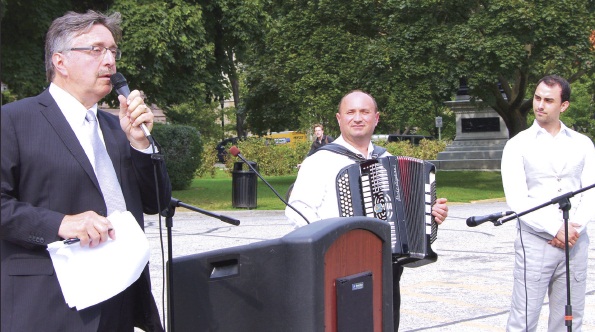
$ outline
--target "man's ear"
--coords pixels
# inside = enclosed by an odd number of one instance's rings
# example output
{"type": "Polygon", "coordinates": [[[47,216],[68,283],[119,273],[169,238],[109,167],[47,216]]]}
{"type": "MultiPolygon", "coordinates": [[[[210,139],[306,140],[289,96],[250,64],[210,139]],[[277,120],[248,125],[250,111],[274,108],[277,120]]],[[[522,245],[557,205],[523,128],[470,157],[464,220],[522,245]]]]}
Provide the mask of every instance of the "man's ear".
{"type": "Polygon", "coordinates": [[[566,101],[561,104],[561,108],[560,112],[562,113],[566,111],[569,107],[569,101],[566,101]]]}
{"type": "Polygon", "coordinates": [[[67,60],[64,55],[65,54],[59,53],[54,53],[52,56],[52,62],[54,66],[54,70],[57,72],[60,72],[62,76],[66,76],[67,74],[67,69],[65,63],[67,60]]]}

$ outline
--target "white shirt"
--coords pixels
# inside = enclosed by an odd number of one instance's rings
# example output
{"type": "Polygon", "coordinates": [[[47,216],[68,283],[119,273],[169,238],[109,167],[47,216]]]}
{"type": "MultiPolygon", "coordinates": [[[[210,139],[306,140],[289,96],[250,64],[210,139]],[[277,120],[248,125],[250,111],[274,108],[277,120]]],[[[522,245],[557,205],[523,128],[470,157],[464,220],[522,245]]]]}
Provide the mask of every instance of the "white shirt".
{"type": "MultiPolygon", "coordinates": [[[[507,202],[511,210],[519,213],[549,202],[553,199],[567,193],[575,191],[595,183],[595,148],[593,143],[588,137],[570,129],[561,122],[561,129],[556,136],[552,136],[535,121],[531,127],[519,133],[508,141],[503,152],[501,167],[502,180],[507,202]]],[[[555,236],[563,223],[563,216],[558,204],[550,205],[520,217],[522,222],[536,232],[549,239],[555,236]]],[[[595,203],[595,188],[576,195],[570,199],[571,205],[568,222],[582,224],[576,231],[583,232],[590,221],[595,220],[595,211],[592,207],[595,203]]]]}
{"type": "MultiPolygon", "coordinates": [[[[49,91],[52,96],[76,135],[78,140],[83,148],[91,163],[95,168],[94,155],[89,134],[90,124],[85,120],[87,109],[74,97],[66,91],[53,83],[51,83],[49,87],[49,91]]],[[[153,149],[151,145],[143,150],[137,149],[131,145],[131,147],[140,152],[147,154],[153,153],[153,149]]],[[[97,126],[100,139],[105,145],[105,142],[99,121],[97,126]]],[[[96,102],[89,110],[93,111],[97,119],[98,106],[96,102]]],[[[159,148],[155,147],[157,153],[159,148]]]]}
{"type": "MultiPolygon", "coordinates": [[[[90,124],[85,120],[87,110],[76,98],[55,84],[51,83],[49,89],[49,91],[68,122],[73,130],[78,140],[89,159],[94,169],[95,167],[95,160],[89,132],[91,128],[90,124]]],[[[105,144],[102,132],[100,126],[97,126],[99,133],[100,140],[105,144]]],[[[97,118],[97,103],[90,108],[94,113],[97,118]]]]}
{"type": "MultiPolygon", "coordinates": [[[[355,162],[348,157],[330,151],[320,150],[305,159],[301,165],[298,175],[290,196],[289,203],[291,205],[299,211],[311,222],[335,217],[339,217],[339,209],[337,200],[336,185],[336,177],[340,170],[346,166],[353,164],[355,162]]],[[[301,216],[288,206],[285,210],[286,217],[295,223],[296,227],[303,226],[307,224],[301,216]]],[[[339,144],[360,155],[359,151],[344,140],[340,135],[333,143],[339,144]]],[[[372,159],[373,145],[370,141],[368,149],[368,154],[367,159],[372,159]]],[[[381,156],[389,156],[388,152],[381,156]]]]}

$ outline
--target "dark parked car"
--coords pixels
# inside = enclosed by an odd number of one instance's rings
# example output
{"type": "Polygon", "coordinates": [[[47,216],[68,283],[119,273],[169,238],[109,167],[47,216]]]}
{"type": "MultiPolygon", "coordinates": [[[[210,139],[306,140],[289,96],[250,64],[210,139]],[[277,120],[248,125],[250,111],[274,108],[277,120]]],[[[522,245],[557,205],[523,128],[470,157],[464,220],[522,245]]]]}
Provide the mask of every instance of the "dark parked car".
{"type": "Polygon", "coordinates": [[[219,162],[224,163],[225,161],[225,157],[227,154],[228,145],[232,145],[236,144],[239,139],[238,137],[231,137],[233,138],[228,138],[218,143],[216,147],[218,160],[219,162]]]}

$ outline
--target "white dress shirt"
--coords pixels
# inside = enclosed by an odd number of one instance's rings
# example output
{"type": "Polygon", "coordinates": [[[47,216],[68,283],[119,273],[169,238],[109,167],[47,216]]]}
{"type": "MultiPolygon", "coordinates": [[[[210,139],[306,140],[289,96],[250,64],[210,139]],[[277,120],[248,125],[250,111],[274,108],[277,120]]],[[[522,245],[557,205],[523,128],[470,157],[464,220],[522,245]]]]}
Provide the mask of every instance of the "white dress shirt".
{"type": "MultiPolygon", "coordinates": [[[[90,160],[92,165],[95,165],[94,160],[94,155],[91,143],[89,137],[89,125],[85,118],[87,110],[76,98],[69,93],[53,83],[51,83],[49,87],[49,91],[70,125],[90,160]]],[[[144,149],[137,149],[131,145],[131,147],[140,152],[147,154],[153,153],[153,149],[151,145],[144,149]]],[[[89,110],[95,113],[97,119],[98,106],[96,102],[89,110]]],[[[105,143],[100,124],[97,127],[101,141],[105,143]]],[[[156,152],[158,152],[158,148],[155,146],[156,152]]]]}
{"type": "MultiPolygon", "coordinates": [[[[49,89],[49,91],[61,110],[63,114],[73,130],[90,161],[94,169],[95,167],[95,159],[89,133],[91,127],[85,119],[87,110],[76,98],[55,84],[51,83],[49,89]]],[[[101,126],[96,126],[101,140],[105,144],[101,128],[101,126]]],[[[93,111],[97,118],[97,103],[89,109],[93,111]]]]}
{"type": "MultiPolygon", "coordinates": [[[[346,156],[329,151],[321,150],[306,158],[301,165],[298,175],[290,196],[289,203],[306,217],[309,222],[313,222],[324,219],[339,217],[339,209],[337,200],[336,185],[336,177],[340,170],[345,167],[354,163],[354,161],[346,156]]],[[[288,206],[285,210],[286,217],[295,223],[296,227],[303,226],[307,224],[302,217],[288,206]]],[[[339,144],[360,155],[359,151],[344,140],[340,135],[333,143],[339,144]]],[[[370,141],[366,158],[370,160],[373,150],[373,145],[370,141]]],[[[391,155],[387,152],[381,156],[391,155]]]]}
{"type": "MultiPolygon", "coordinates": [[[[548,202],[564,194],[576,191],[591,184],[595,183],[595,148],[593,143],[588,137],[570,129],[561,122],[561,129],[557,135],[552,136],[535,121],[531,127],[519,133],[508,141],[503,152],[501,167],[503,186],[507,202],[511,210],[519,213],[548,202]]],[[[555,236],[563,222],[563,216],[558,204],[550,205],[521,217],[521,221],[532,229],[533,233],[549,239],[555,236]]],[[[569,215],[569,222],[581,224],[579,232],[584,231],[589,221],[595,220],[595,210],[592,205],[595,204],[595,188],[571,197],[571,209],[569,215]]]]}

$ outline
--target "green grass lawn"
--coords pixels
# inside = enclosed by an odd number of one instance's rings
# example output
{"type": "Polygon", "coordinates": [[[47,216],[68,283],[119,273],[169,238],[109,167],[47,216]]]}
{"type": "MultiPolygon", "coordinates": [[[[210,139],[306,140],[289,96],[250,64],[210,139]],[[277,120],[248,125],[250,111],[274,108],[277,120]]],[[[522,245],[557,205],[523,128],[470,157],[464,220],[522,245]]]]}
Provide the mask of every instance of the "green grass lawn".
{"type": "MultiPolygon", "coordinates": [[[[468,171],[444,171],[436,173],[437,189],[437,197],[445,197],[451,202],[460,202],[464,203],[479,200],[504,198],[500,172],[468,171]]],[[[232,177],[222,170],[218,170],[215,177],[197,178],[193,180],[190,189],[174,191],[172,195],[177,199],[187,204],[203,209],[213,211],[224,211],[235,210],[232,206],[232,177]]],[[[279,210],[284,209],[284,205],[277,197],[262,181],[258,178],[257,191],[257,210],[279,210]]],[[[264,177],[275,189],[284,198],[290,185],[295,181],[296,175],[264,177]]]]}
{"type": "Polygon", "coordinates": [[[500,172],[474,171],[440,171],[436,173],[437,191],[437,197],[445,197],[451,202],[467,203],[480,200],[504,198],[501,176],[500,172]]]}

